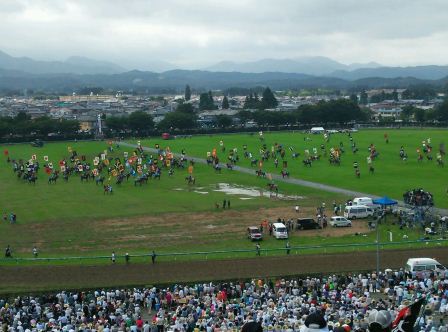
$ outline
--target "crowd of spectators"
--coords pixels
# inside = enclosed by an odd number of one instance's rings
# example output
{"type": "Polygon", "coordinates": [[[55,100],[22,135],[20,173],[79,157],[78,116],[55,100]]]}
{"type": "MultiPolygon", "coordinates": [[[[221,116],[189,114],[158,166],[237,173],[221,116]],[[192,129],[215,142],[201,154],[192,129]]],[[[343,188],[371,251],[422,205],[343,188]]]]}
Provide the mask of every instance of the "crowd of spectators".
{"type": "Polygon", "coordinates": [[[418,322],[419,330],[429,332],[447,332],[444,319],[448,311],[448,280],[441,276],[429,275],[420,278],[400,270],[394,272],[387,270],[381,273],[333,275],[321,277],[292,278],[273,280],[256,279],[238,282],[214,283],[200,283],[193,285],[176,285],[164,288],[119,289],[78,292],[63,291],[50,295],[26,296],[0,300],[0,323],[2,331],[97,331],[101,332],[120,331],[145,332],[166,331],[246,331],[250,323],[260,331],[314,331],[310,322],[317,319],[318,331],[348,332],[369,330],[369,325],[378,314],[374,309],[387,310],[387,317],[395,317],[400,309],[423,297],[427,298],[421,318],[418,322]]]}

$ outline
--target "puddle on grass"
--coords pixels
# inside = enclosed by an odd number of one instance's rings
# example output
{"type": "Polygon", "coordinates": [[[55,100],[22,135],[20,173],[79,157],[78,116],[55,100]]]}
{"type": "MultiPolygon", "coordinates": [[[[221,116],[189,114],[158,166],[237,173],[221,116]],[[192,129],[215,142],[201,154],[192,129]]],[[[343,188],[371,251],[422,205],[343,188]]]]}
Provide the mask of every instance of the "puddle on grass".
{"type": "Polygon", "coordinates": [[[260,188],[250,187],[246,187],[225,183],[218,183],[213,191],[218,192],[222,192],[228,195],[236,195],[249,196],[247,197],[243,197],[239,199],[251,199],[254,197],[265,197],[284,200],[294,200],[303,199],[303,196],[293,195],[277,194],[264,190],[260,188]]]}
{"type": "Polygon", "coordinates": [[[209,192],[203,191],[194,190],[193,192],[200,194],[209,194],[209,192]]]}

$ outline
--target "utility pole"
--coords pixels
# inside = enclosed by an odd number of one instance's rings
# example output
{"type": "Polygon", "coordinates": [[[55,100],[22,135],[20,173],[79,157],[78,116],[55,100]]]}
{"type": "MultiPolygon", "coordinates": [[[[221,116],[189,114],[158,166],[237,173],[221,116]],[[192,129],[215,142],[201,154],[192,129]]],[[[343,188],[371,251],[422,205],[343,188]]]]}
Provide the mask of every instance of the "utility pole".
{"type": "Polygon", "coordinates": [[[98,114],[97,117],[98,133],[99,136],[102,136],[102,129],[101,114],[98,114]]]}

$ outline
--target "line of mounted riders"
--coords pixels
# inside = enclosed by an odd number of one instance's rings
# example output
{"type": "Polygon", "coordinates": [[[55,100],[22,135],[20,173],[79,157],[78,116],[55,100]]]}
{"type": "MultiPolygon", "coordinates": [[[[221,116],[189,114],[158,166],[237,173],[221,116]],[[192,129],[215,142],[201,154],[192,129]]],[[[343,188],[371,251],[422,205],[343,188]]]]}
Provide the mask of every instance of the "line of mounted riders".
{"type": "MultiPolygon", "coordinates": [[[[112,193],[112,187],[108,184],[104,184],[106,178],[102,173],[105,169],[109,177],[114,176],[116,186],[121,184],[126,180],[128,182],[132,175],[135,186],[145,184],[147,184],[149,179],[161,179],[162,170],[157,159],[150,162],[148,168],[141,165],[137,165],[129,167],[125,167],[119,158],[107,158],[107,161],[103,160],[93,167],[89,163],[85,161],[85,155],[78,159],[75,151],[73,151],[68,163],[65,159],[59,163],[60,170],[56,170],[51,163],[44,164],[43,168],[48,175],[48,184],[56,184],[58,179],[61,178],[67,183],[71,175],[79,176],[81,182],[88,182],[92,180],[98,185],[103,185],[106,193],[112,193]]],[[[35,184],[38,178],[38,173],[41,168],[39,161],[36,160],[30,161],[17,160],[8,158],[7,161],[12,163],[14,172],[18,178],[33,184],[35,184]]],[[[170,160],[168,170],[168,175],[173,175],[176,168],[185,168],[186,159],[182,157],[180,158],[174,158],[170,160]]],[[[189,184],[195,184],[195,178],[190,175],[185,179],[189,184]]],[[[140,160],[147,160],[148,156],[142,152],[140,160]]]]}

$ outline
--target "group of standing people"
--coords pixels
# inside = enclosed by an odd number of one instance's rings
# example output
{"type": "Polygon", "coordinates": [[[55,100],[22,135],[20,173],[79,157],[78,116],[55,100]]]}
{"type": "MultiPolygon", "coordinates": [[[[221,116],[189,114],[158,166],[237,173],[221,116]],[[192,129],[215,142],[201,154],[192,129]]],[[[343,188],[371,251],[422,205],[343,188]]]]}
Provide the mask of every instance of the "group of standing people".
{"type": "Polygon", "coordinates": [[[9,220],[10,224],[12,224],[16,223],[17,219],[17,215],[13,212],[10,212],[9,214],[5,212],[4,214],[3,212],[3,221],[6,222],[9,220]]]}

